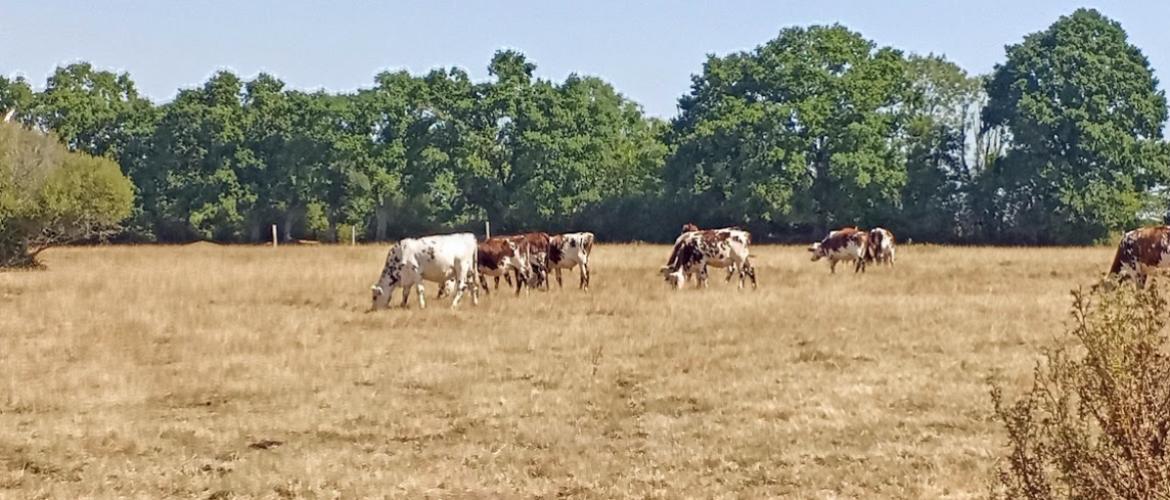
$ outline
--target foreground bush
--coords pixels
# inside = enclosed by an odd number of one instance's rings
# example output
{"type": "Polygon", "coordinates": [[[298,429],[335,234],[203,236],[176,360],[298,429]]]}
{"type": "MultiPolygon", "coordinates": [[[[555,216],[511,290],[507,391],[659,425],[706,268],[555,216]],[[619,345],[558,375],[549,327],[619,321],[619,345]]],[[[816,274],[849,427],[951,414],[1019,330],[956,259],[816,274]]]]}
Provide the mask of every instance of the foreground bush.
{"type": "Polygon", "coordinates": [[[33,265],[39,252],[52,246],[101,236],[116,230],[117,224],[130,214],[133,198],[132,185],[115,163],[107,159],[69,152],[52,137],[11,124],[0,124],[0,268],[33,265]]]}
{"type": "Polygon", "coordinates": [[[1170,462],[1167,458],[1167,435],[1170,431],[1170,361],[1165,353],[1166,339],[1167,302],[1156,285],[1140,290],[1124,286],[1073,292],[1073,323],[1067,345],[1046,352],[1046,362],[1037,366],[1032,387],[1018,401],[1009,404],[998,386],[992,392],[996,415],[1006,426],[1010,451],[998,471],[994,498],[1057,498],[1094,499],[1129,498],[1170,498],[1170,462]]]}

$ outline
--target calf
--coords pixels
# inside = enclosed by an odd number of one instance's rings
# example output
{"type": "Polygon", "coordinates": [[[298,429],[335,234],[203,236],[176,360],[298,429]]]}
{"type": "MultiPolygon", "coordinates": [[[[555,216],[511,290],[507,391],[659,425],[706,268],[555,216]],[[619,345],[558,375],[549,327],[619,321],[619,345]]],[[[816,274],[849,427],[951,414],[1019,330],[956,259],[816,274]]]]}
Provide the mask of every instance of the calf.
{"type": "Polygon", "coordinates": [[[853,227],[846,227],[829,233],[823,240],[810,246],[808,250],[812,253],[811,261],[816,261],[822,258],[827,258],[830,263],[831,272],[835,274],[835,267],[838,261],[853,261],[855,265],[855,272],[864,272],[868,245],[868,236],[866,232],[853,227]]]}
{"type": "Polygon", "coordinates": [[[883,228],[879,227],[869,231],[868,236],[868,245],[867,258],[872,260],[878,264],[885,264],[893,266],[895,259],[895,239],[893,233],[883,228]]]}
{"type": "Polygon", "coordinates": [[[1120,242],[1109,272],[1109,276],[1115,276],[1121,279],[1134,279],[1138,287],[1144,287],[1150,270],[1152,269],[1170,267],[1170,226],[1152,226],[1132,230],[1124,234],[1120,242]]]}
{"type": "Polygon", "coordinates": [[[403,290],[402,307],[406,306],[412,287],[416,289],[420,308],[425,308],[423,281],[430,281],[443,286],[447,280],[454,280],[456,286],[452,307],[457,306],[465,290],[471,286],[473,303],[478,304],[477,245],[475,236],[469,233],[459,233],[401,240],[390,249],[380,279],[371,287],[373,294],[373,310],[386,307],[395,288],[401,286],[403,290]]]}
{"type": "Polygon", "coordinates": [[[751,279],[753,289],[758,287],[756,276],[750,260],[750,233],[736,229],[720,229],[694,231],[686,233],[677,238],[667,265],[660,269],[667,282],[671,283],[675,288],[681,288],[689,276],[697,273],[699,286],[707,287],[707,266],[722,267],[733,267],[739,270],[739,288],[743,289],[745,276],[751,279]]]}
{"type": "Polygon", "coordinates": [[[589,256],[593,247],[594,234],[590,232],[579,232],[551,236],[549,244],[548,265],[550,269],[555,270],[558,286],[563,289],[562,269],[572,270],[576,266],[580,266],[580,281],[579,288],[588,291],[590,275],[589,266],[589,256]]]}

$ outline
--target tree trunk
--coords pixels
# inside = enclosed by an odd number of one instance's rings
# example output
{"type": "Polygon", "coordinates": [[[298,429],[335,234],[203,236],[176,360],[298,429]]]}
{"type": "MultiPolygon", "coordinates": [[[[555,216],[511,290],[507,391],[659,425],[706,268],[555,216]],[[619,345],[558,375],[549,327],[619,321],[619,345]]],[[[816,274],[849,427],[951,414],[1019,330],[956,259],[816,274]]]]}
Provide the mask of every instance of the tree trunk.
{"type": "Polygon", "coordinates": [[[375,241],[386,241],[386,230],[389,218],[389,209],[384,205],[377,207],[375,214],[375,218],[374,237],[375,241]]]}

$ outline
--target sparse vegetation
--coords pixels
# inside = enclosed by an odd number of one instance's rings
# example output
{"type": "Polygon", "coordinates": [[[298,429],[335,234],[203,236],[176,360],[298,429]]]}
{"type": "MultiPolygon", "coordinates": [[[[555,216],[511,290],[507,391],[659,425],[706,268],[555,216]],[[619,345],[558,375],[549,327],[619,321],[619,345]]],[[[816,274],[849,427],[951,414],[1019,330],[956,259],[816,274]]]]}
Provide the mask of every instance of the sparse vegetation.
{"type": "Polygon", "coordinates": [[[1044,363],[1036,367],[1033,385],[1017,402],[1007,402],[1001,389],[992,390],[997,415],[1006,427],[1010,451],[998,473],[997,497],[1007,499],[1040,499],[1059,498],[1082,499],[1170,498],[1170,452],[1167,448],[1170,420],[1170,361],[1166,353],[1167,303],[1158,285],[1139,290],[1129,285],[1075,291],[1069,342],[1047,350],[1044,363]]]}
{"type": "Polygon", "coordinates": [[[984,496],[1007,437],[991,409],[985,380],[997,372],[1008,395],[1027,390],[1036,352],[1065,327],[1069,287],[1101,275],[1114,249],[1007,249],[904,246],[896,269],[874,269],[862,276],[830,275],[826,266],[809,262],[804,247],[753,247],[761,289],[741,292],[716,279],[709,290],[671,293],[656,274],[670,248],[656,245],[600,245],[595,249],[593,291],[534,292],[527,298],[495,293],[478,307],[393,310],[367,314],[369,285],[380,270],[387,246],[266,248],[201,245],[186,247],[59,248],[44,252],[45,273],[0,273],[0,497],[236,497],[575,498],[970,498],[984,496]]]}

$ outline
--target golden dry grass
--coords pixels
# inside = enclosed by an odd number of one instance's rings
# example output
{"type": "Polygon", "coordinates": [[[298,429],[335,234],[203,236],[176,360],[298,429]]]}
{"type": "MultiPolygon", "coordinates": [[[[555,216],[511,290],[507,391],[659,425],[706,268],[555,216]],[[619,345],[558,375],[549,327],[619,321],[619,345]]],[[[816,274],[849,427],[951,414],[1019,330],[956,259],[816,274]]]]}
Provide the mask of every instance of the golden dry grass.
{"type": "Polygon", "coordinates": [[[514,498],[539,497],[764,498],[964,498],[982,495],[1003,442],[999,427],[990,417],[987,377],[997,373],[1012,385],[1026,382],[1038,351],[1064,327],[1070,288],[1092,282],[1108,265],[1112,249],[968,249],[922,246],[900,248],[898,267],[830,275],[825,262],[811,263],[802,247],[754,247],[761,288],[742,292],[716,278],[706,291],[669,292],[656,273],[667,246],[598,246],[591,294],[570,288],[518,298],[502,293],[453,311],[431,298],[429,308],[367,313],[370,285],[380,272],[387,246],[270,248],[197,246],[63,249],[45,253],[48,271],[0,273],[0,497],[361,497],[514,498]]]}

